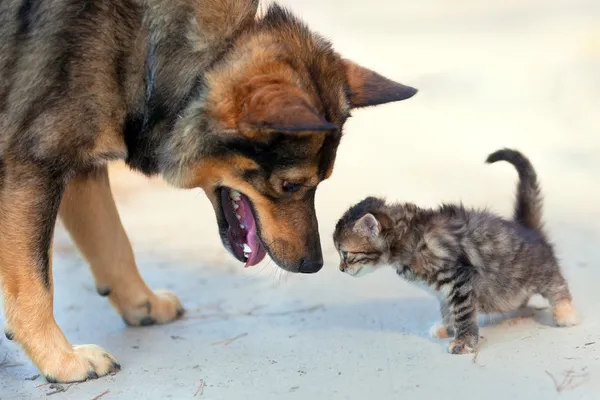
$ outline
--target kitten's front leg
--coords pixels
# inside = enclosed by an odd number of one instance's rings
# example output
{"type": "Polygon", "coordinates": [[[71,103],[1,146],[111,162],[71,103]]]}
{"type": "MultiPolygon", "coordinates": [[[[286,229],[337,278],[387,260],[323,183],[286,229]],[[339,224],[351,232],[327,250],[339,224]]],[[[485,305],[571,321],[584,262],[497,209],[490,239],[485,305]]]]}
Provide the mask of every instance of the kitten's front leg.
{"type": "Polygon", "coordinates": [[[445,339],[446,338],[453,337],[455,333],[452,321],[452,315],[450,307],[447,301],[440,299],[440,313],[442,317],[442,320],[431,327],[430,332],[431,336],[435,338],[445,339]]]}
{"type": "Polygon", "coordinates": [[[475,352],[479,337],[479,329],[477,319],[477,312],[474,293],[470,284],[460,285],[456,284],[449,297],[448,301],[454,323],[455,339],[449,344],[448,351],[452,354],[464,354],[475,352]]]}

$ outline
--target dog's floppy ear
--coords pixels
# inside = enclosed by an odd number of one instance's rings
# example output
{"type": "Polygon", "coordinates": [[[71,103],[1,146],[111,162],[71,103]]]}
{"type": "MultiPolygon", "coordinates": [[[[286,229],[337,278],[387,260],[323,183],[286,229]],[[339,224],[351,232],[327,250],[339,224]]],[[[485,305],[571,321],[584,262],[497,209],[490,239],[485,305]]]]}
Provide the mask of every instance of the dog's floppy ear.
{"type": "Polygon", "coordinates": [[[373,71],[348,60],[344,60],[347,79],[350,91],[349,98],[352,108],[357,108],[371,106],[408,99],[417,93],[417,89],[393,81],[380,75],[373,71]]]}
{"type": "Polygon", "coordinates": [[[256,130],[289,133],[319,131],[332,131],[337,129],[336,125],[327,121],[318,112],[300,93],[285,87],[271,87],[254,93],[246,103],[238,121],[238,127],[244,135],[256,130]]]}

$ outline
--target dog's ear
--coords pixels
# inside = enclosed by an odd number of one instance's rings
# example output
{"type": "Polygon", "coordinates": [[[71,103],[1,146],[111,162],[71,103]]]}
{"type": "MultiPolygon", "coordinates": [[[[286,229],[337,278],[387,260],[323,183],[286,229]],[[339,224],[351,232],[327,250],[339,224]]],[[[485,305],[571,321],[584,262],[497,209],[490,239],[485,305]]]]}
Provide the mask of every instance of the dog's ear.
{"type": "Polygon", "coordinates": [[[417,89],[393,81],[380,75],[373,71],[348,60],[344,60],[347,80],[350,91],[349,98],[352,108],[357,108],[371,106],[408,99],[417,93],[417,89]]]}
{"type": "Polygon", "coordinates": [[[373,214],[368,213],[359,219],[355,224],[353,228],[355,232],[367,237],[375,238],[379,235],[381,231],[381,227],[379,222],[373,214]]]}
{"type": "Polygon", "coordinates": [[[247,135],[254,131],[291,133],[319,131],[323,132],[337,130],[337,125],[327,121],[300,93],[285,87],[270,87],[252,94],[244,105],[242,112],[238,121],[238,127],[241,133],[247,135]]]}

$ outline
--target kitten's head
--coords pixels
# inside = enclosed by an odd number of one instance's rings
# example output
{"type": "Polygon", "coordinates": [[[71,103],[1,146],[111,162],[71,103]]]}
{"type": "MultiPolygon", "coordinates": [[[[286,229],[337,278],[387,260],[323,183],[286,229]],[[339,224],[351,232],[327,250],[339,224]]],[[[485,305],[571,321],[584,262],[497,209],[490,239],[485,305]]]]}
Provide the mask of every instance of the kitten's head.
{"type": "Polygon", "coordinates": [[[392,225],[384,200],[372,197],[368,197],[348,210],[337,223],[334,234],[334,242],[340,257],[340,271],[355,277],[359,277],[388,264],[389,258],[389,243],[386,234],[392,225]]]}

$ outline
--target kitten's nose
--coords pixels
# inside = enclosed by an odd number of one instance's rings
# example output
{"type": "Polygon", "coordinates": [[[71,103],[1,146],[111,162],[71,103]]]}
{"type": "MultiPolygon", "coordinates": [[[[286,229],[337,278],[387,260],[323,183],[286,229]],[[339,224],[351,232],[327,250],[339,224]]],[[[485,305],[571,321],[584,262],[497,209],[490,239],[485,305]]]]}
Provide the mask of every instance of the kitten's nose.
{"type": "Polygon", "coordinates": [[[345,272],[346,267],[342,262],[339,267],[339,269],[341,272],[345,272]]]}

